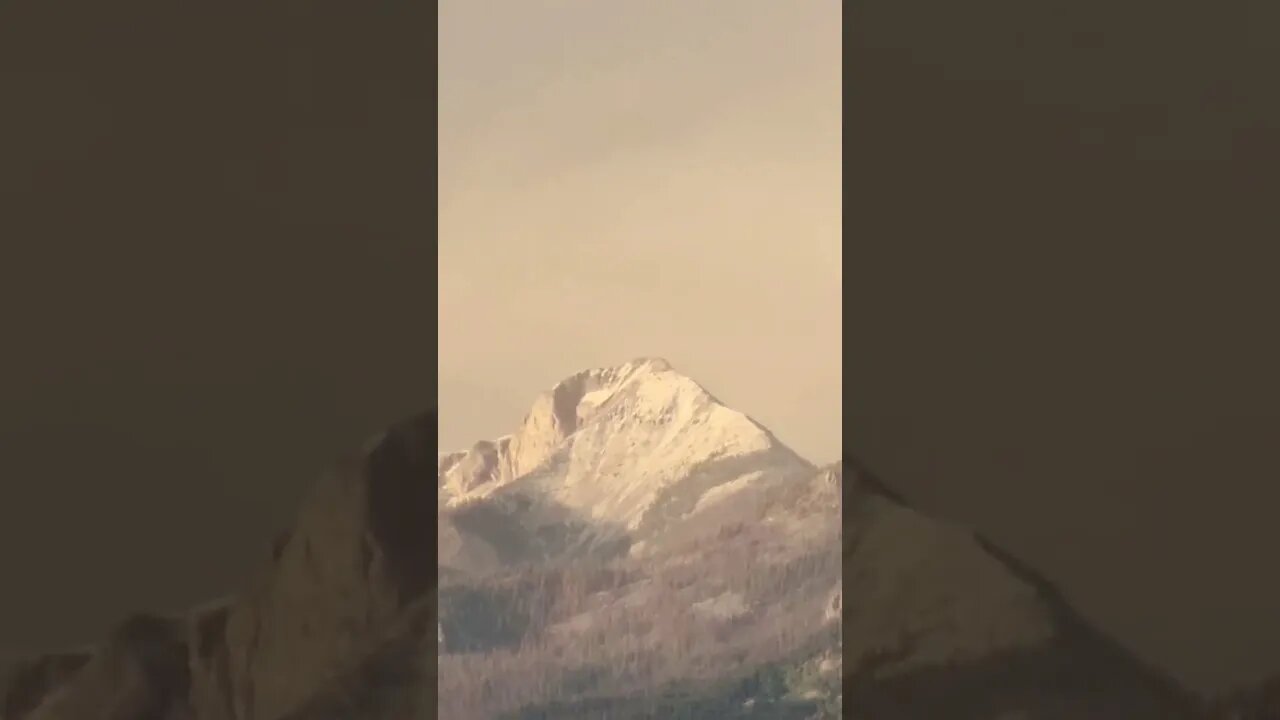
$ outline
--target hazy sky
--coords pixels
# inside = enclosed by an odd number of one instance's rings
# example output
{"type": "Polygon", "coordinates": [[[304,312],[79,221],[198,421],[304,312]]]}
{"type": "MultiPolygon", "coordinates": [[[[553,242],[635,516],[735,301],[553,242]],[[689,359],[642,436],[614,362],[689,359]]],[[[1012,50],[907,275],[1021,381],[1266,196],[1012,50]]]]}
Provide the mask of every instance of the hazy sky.
{"type": "Polygon", "coordinates": [[[749,413],[815,462],[839,456],[841,411],[841,4],[836,1],[735,0],[631,3],[582,0],[443,0],[439,14],[439,382],[442,447],[459,447],[513,430],[537,393],[578,370],[650,354],[665,357],[731,406],[749,413]]]}

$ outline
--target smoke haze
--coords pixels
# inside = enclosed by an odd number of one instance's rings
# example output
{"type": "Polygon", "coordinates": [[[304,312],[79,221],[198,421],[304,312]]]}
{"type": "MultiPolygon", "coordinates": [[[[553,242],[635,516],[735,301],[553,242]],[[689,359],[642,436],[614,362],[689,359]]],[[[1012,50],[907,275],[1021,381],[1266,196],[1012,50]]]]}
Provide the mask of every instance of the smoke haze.
{"type": "Polygon", "coordinates": [[[835,460],[840,453],[841,6],[838,2],[622,3],[445,0],[440,7],[439,94],[439,276],[441,448],[462,447],[512,430],[535,395],[572,371],[649,355],[663,356],[729,404],[751,414],[815,462],[835,460]]]}

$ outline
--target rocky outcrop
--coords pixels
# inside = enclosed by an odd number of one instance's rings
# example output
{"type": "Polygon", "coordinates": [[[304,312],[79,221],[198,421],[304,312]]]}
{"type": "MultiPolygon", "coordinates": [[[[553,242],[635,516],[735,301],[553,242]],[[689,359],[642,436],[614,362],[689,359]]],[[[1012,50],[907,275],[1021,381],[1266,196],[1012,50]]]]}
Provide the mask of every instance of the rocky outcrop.
{"type": "Polygon", "coordinates": [[[856,690],[846,695],[853,712],[884,720],[942,717],[1023,717],[1035,720],[1170,720],[1200,717],[1199,701],[1164,674],[1148,666],[1086,623],[1069,605],[1055,587],[989,541],[965,529],[925,517],[906,504],[902,497],[857,463],[849,463],[852,476],[844,479],[843,642],[844,668],[856,690]]]}
{"type": "Polygon", "coordinates": [[[52,656],[13,669],[5,693],[5,720],[274,720],[313,703],[358,658],[374,655],[388,633],[405,622],[407,607],[434,625],[434,603],[423,600],[433,596],[436,566],[431,554],[435,499],[429,476],[436,435],[435,416],[426,413],[390,428],[360,455],[344,463],[318,484],[305,502],[291,531],[280,537],[256,582],[237,598],[212,603],[175,618],[139,616],[121,625],[96,651],[84,656],[52,656]]]}
{"type": "Polygon", "coordinates": [[[351,659],[369,651],[371,642],[399,620],[404,609],[431,591],[435,581],[435,563],[428,549],[432,547],[435,497],[430,478],[436,440],[435,416],[425,414],[389,429],[362,457],[346,463],[319,484],[307,501],[268,572],[226,615],[223,641],[226,648],[228,718],[239,720],[273,720],[301,706],[351,659]]]}

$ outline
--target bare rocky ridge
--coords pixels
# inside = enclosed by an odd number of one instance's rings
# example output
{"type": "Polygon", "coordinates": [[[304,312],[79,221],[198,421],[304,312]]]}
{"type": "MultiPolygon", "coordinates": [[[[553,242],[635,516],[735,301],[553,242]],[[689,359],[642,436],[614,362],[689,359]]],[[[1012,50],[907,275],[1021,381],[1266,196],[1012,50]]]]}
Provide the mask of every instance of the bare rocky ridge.
{"type": "Polygon", "coordinates": [[[307,701],[327,678],[398,620],[402,611],[433,588],[436,566],[423,550],[430,547],[432,492],[426,481],[436,434],[434,419],[425,415],[392,428],[358,461],[344,466],[323,481],[303,508],[291,533],[281,545],[273,569],[230,611],[225,629],[230,685],[228,719],[253,720],[276,718],[307,701]]]}
{"type": "Polygon", "coordinates": [[[279,537],[258,577],[238,595],[174,617],[137,616],[88,653],[51,656],[13,666],[0,675],[0,720],[405,720],[412,717],[479,718],[803,717],[928,718],[1087,720],[1201,717],[1198,701],[1083,622],[1052,586],[976,534],[923,516],[854,461],[817,468],[785,447],[769,432],[660,360],[646,359],[572,376],[538,400],[514,434],[436,457],[435,496],[427,478],[436,434],[434,415],[397,424],[315,486],[289,532],[279,537]],[[429,558],[434,521],[439,556],[429,558]]]}
{"type": "Polygon", "coordinates": [[[921,516],[865,469],[854,463],[844,493],[845,670],[855,690],[850,699],[854,715],[887,720],[935,717],[980,718],[1124,719],[1204,717],[1200,701],[1163,673],[1149,667],[1084,622],[1051,584],[977,534],[921,516]]]}
{"type": "MultiPolygon", "coordinates": [[[[410,605],[432,595],[436,570],[428,552],[434,502],[427,480],[436,433],[434,416],[425,414],[393,427],[358,457],[344,463],[319,483],[301,510],[293,530],[278,541],[259,579],[237,599],[200,608],[181,618],[140,618],[129,622],[98,648],[82,668],[45,694],[37,709],[7,708],[2,720],[178,720],[274,720],[312,700],[341,670],[374,648],[378,639],[393,628],[410,605]]],[[[31,682],[10,691],[10,699],[31,694],[31,682]]]]}

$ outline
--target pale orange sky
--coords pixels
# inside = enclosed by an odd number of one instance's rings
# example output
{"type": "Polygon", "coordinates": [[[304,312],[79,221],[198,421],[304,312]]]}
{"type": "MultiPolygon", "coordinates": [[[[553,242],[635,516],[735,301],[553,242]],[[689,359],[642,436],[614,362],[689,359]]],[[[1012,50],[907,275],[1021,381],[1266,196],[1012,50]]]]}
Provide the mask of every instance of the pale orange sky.
{"type": "Polygon", "coordinates": [[[665,357],[724,401],[761,421],[793,448],[819,463],[839,458],[841,426],[841,3],[836,0],[644,0],[441,0],[439,15],[439,392],[442,449],[513,431],[536,395],[577,370],[649,355],[665,357]]]}

